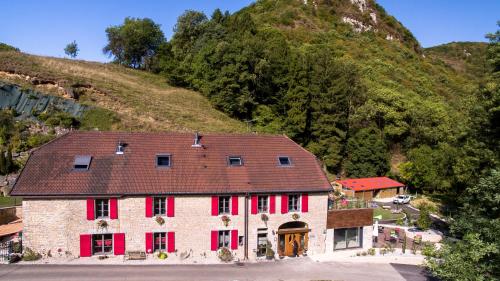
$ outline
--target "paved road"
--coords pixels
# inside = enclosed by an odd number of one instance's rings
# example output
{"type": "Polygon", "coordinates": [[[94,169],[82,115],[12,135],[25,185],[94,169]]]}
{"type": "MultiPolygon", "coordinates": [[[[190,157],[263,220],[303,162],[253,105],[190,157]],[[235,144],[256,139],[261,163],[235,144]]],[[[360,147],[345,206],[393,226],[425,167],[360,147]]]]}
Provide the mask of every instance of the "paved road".
{"type": "Polygon", "coordinates": [[[314,262],[306,258],[268,263],[247,264],[242,266],[232,264],[226,265],[127,265],[0,265],[0,280],[16,281],[21,280],[51,281],[56,280],[86,281],[91,280],[208,280],[214,281],[219,280],[325,280],[346,281],[350,280],[361,281],[392,280],[422,281],[427,280],[421,268],[409,265],[385,264],[346,263],[332,262],[314,262]]]}

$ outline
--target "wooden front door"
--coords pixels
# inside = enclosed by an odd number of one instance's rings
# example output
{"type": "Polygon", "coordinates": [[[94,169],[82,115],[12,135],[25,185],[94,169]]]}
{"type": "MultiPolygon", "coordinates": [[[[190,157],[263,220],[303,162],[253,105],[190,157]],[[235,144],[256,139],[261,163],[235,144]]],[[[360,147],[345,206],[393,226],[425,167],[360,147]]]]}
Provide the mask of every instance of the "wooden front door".
{"type": "Polygon", "coordinates": [[[294,242],[295,240],[298,245],[298,255],[302,255],[303,254],[305,249],[307,249],[308,237],[308,233],[306,232],[299,232],[295,233],[291,233],[281,234],[280,240],[284,241],[281,243],[282,249],[280,249],[283,256],[293,256],[293,250],[294,242]]]}

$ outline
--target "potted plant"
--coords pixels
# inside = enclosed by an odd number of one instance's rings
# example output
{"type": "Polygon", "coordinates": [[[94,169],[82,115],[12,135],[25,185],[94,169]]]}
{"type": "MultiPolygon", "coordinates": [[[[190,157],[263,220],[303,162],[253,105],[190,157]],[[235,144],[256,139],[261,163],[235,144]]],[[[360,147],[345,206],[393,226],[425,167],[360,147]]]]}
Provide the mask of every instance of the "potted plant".
{"type": "Polygon", "coordinates": [[[233,258],[232,254],[228,248],[224,247],[221,247],[217,252],[219,259],[224,262],[230,262],[233,258]]]}
{"type": "Polygon", "coordinates": [[[101,221],[100,219],[97,223],[97,226],[100,228],[107,228],[108,226],[108,225],[107,221],[101,219],[101,221]]]}
{"type": "Polygon", "coordinates": [[[275,257],[275,253],[273,249],[272,250],[272,245],[270,241],[268,240],[266,244],[266,259],[269,260],[273,260],[275,257]]]}
{"type": "Polygon", "coordinates": [[[268,223],[269,217],[265,214],[261,214],[261,219],[266,225],[267,227],[267,221],[268,223]]]}
{"type": "Polygon", "coordinates": [[[169,256],[164,252],[162,252],[160,251],[157,256],[158,256],[159,259],[163,260],[167,258],[169,256]]]}
{"type": "Polygon", "coordinates": [[[165,222],[165,221],[161,216],[157,215],[155,219],[156,221],[159,225],[163,225],[165,222]]]}
{"type": "Polygon", "coordinates": [[[227,215],[223,215],[221,218],[222,221],[224,225],[225,226],[227,227],[229,225],[230,219],[227,215]]]}

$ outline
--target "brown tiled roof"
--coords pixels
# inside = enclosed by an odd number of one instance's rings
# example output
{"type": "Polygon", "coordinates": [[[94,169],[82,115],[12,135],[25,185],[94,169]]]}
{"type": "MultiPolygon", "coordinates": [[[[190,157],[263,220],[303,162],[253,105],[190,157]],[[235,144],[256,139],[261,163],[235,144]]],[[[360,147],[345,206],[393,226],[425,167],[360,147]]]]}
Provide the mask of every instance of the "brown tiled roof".
{"type": "Polygon", "coordinates": [[[330,189],[330,185],[315,157],[285,136],[271,135],[239,135],[219,134],[203,135],[201,139],[202,148],[192,147],[195,134],[165,133],[92,132],[73,132],[63,136],[39,148],[32,153],[13,189],[11,194],[21,196],[122,195],[167,194],[195,194],[302,191],[325,191],[330,189]],[[89,171],[73,171],[74,158],[78,155],[92,155],[89,171]],[[172,154],[171,168],[156,168],[156,155],[162,153],[172,154]],[[239,167],[229,167],[227,161],[227,156],[242,156],[244,165],[239,167]],[[289,156],[292,163],[290,167],[279,166],[277,156],[289,156]],[[126,144],[124,155],[115,155],[117,145],[120,141],[126,144]]]}

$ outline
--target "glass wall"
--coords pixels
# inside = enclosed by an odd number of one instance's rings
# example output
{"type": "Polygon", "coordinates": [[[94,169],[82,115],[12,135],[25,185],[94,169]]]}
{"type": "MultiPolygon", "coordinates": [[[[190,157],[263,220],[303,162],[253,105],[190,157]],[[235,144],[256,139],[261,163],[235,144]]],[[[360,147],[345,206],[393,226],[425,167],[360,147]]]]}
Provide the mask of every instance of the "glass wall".
{"type": "Polygon", "coordinates": [[[334,250],[344,249],[351,248],[356,248],[361,247],[362,234],[362,230],[361,226],[356,228],[350,228],[334,229],[334,250]]]}

